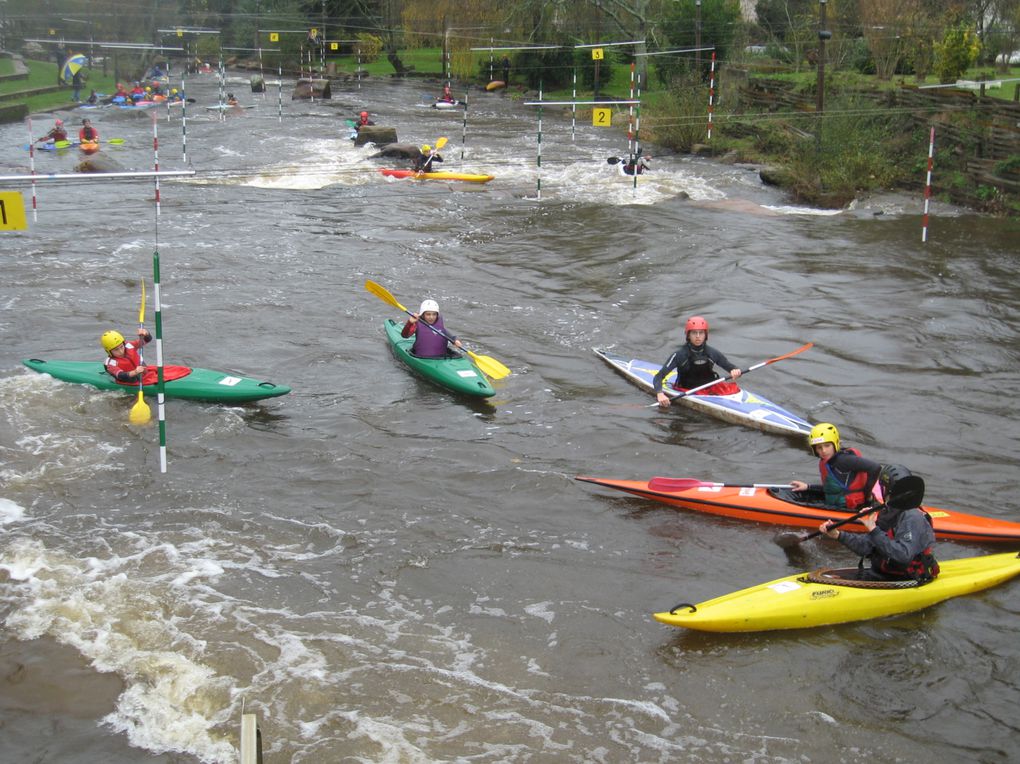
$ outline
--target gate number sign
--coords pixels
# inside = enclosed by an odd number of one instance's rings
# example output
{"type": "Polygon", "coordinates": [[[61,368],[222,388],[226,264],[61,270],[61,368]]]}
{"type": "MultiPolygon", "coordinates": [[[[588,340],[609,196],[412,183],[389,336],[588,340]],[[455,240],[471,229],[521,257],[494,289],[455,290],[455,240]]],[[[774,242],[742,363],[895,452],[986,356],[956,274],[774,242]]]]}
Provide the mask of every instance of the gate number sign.
{"type": "Polygon", "coordinates": [[[611,126],[612,109],[608,108],[598,107],[592,109],[592,124],[596,127],[607,127],[611,126]]]}
{"type": "Polygon", "coordinates": [[[27,230],[27,222],[24,207],[24,203],[20,192],[0,192],[0,230],[27,230]]]}

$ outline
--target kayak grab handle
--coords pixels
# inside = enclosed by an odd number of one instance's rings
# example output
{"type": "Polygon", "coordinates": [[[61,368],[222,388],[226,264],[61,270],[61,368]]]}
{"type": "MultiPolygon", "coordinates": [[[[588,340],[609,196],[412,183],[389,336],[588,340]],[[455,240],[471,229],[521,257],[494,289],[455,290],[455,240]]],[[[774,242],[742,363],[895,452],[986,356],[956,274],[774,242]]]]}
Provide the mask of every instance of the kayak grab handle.
{"type": "Polygon", "coordinates": [[[697,609],[695,605],[690,603],[679,603],[668,611],[671,614],[676,614],[677,610],[684,607],[689,608],[691,613],[697,612],[697,609]]]}
{"type": "Polygon", "coordinates": [[[257,384],[259,385],[257,386],[268,389],[276,387],[275,383],[267,382],[261,382],[257,384]]]}

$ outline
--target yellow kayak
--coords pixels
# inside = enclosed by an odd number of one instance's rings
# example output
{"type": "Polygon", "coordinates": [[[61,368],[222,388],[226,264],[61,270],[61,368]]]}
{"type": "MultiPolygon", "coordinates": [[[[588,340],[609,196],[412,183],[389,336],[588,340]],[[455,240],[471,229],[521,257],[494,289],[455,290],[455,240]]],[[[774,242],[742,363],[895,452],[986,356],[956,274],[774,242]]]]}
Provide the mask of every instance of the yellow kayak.
{"type": "Polygon", "coordinates": [[[417,172],[413,170],[399,169],[380,169],[381,174],[389,177],[418,179],[423,180],[450,180],[480,183],[485,183],[494,179],[494,175],[484,174],[478,174],[438,171],[434,172],[417,172]]]}
{"type": "Polygon", "coordinates": [[[832,578],[832,572],[800,573],[734,592],[696,605],[681,603],[667,612],[654,613],[654,618],[667,625],[710,632],[745,632],[805,628],[860,621],[917,611],[947,599],[976,592],[999,584],[1020,574],[1020,555],[1011,552],[940,562],[941,573],[934,581],[917,587],[912,581],[907,588],[863,588],[868,582],[834,583],[844,579],[832,578]]]}

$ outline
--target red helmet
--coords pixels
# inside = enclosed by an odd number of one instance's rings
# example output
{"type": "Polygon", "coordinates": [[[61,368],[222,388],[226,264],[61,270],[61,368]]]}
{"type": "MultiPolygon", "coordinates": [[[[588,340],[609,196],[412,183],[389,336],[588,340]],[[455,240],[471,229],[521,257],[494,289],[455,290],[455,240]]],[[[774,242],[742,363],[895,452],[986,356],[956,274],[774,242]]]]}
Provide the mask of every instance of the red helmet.
{"type": "Polygon", "coordinates": [[[692,316],[687,321],[685,327],[685,332],[689,332],[693,330],[702,330],[707,333],[709,329],[709,325],[705,318],[698,316],[692,316]]]}
{"type": "Polygon", "coordinates": [[[370,114],[366,111],[362,111],[360,114],[361,117],[368,117],[369,115],[370,114]]]}

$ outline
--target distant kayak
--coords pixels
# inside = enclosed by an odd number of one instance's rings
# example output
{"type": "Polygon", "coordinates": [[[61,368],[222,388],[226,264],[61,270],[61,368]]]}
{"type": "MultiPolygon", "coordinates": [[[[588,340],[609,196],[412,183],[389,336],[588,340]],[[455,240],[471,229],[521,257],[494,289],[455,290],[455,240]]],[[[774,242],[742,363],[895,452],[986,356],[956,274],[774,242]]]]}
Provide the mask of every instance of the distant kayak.
{"type": "MultiPolygon", "coordinates": [[[[455,352],[439,358],[421,358],[412,354],[410,350],[414,343],[414,338],[401,338],[402,324],[388,318],[385,323],[387,338],[396,355],[403,363],[422,376],[440,386],[454,392],[477,397],[490,397],[495,394],[495,390],[483,374],[468,357],[455,352]]],[[[420,327],[417,331],[429,331],[420,327]]]]}
{"type": "MultiPolygon", "coordinates": [[[[722,420],[774,433],[803,437],[809,435],[812,424],[763,397],[746,390],[737,388],[735,393],[723,395],[696,394],[679,398],[678,404],[699,410],[722,420]]],[[[596,348],[595,353],[615,370],[643,389],[650,393],[653,386],[653,378],[660,368],[659,364],[639,359],[628,359],[596,348]]],[[[664,380],[667,387],[675,378],[675,370],[664,380]]]]}
{"type": "Polygon", "coordinates": [[[84,153],[89,154],[93,154],[99,151],[100,145],[98,141],[82,141],[78,148],[84,153]]]}
{"type": "Polygon", "coordinates": [[[679,603],[668,611],[652,614],[656,620],[670,626],[713,632],[749,632],[817,627],[872,619],[914,612],[951,598],[980,591],[1004,582],[1020,574],[1020,555],[1010,552],[940,562],[941,571],[937,578],[927,584],[917,585],[913,581],[872,584],[842,578],[856,572],[856,568],[844,570],[827,570],[799,573],[744,589],[697,604],[679,603]]]}
{"type": "Polygon", "coordinates": [[[444,101],[440,100],[432,104],[432,108],[443,110],[456,108],[462,105],[461,101],[456,100],[452,101],[444,101]]]}
{"type": "Polygon", "coordinates": [[[506,83],[501,80],[493,80],[486,85],[485,89],[488,91],[492,91],[506,87],[506,83]]]}
{"type": "MultiPolygon", "coordinates": [[[[288,394],[292,388],[229,373],[190,367],[174,366],[165,368],[165,378],[173,376],[172,380],[165,382],[165,395],[170,398],[229,403],[249,402],[288,394]],[[172,369],[174,373],[167,374],[166,369],[172,369]]],[[[82,362],[76,361],[47,361],[39,359],[23,360],[24,366],[66,382],[85,384],[104,390],[117,390],[130,394],[138,394],[139,386],[118,383],[105,369],[102,363],[97,361],[82,362]]],[[[142,388],[146,394],[156,395],[156,383],[148,384],[153,375],[146,374],[146,383],[142,388]]]]}
{"type": "Polygon", "coordinates": [[[379,169],[380,173],[385,176],[399,178],[410,178],[420,180],[447,180],[480,183],[485,183],[494,179],[494,175],[451,172],[441,171],[420,173],[413,170],[401,169],[379,169]]]}

